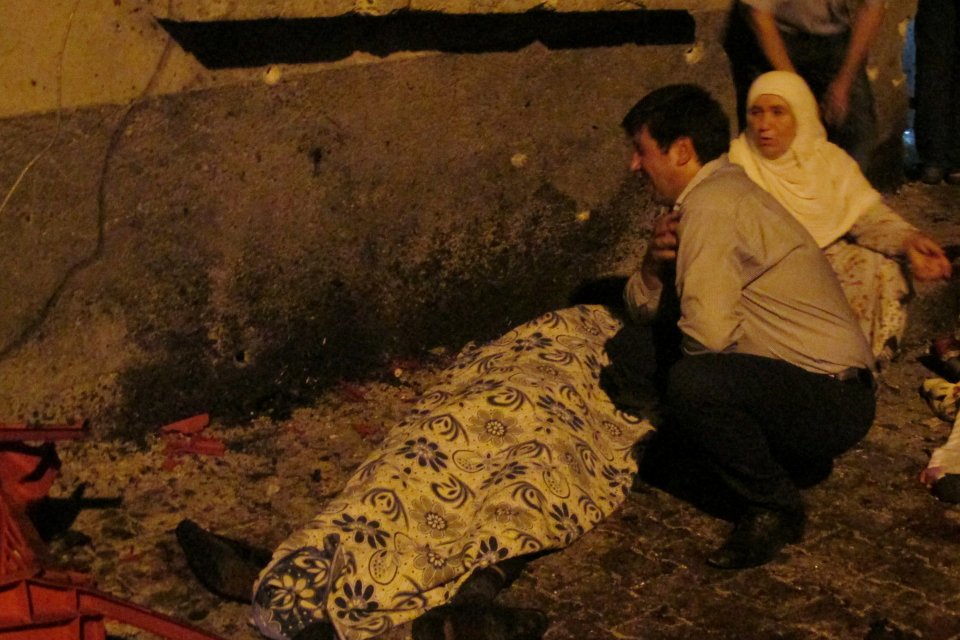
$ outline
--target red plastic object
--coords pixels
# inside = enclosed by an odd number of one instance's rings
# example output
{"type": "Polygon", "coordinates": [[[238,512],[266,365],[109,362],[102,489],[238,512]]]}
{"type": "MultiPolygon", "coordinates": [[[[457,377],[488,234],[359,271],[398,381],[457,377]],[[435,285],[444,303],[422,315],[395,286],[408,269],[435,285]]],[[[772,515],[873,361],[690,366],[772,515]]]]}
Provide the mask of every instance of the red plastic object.
{"type": "Polygon", "coordinates": [[[191,453],[203,455],[218,456],[224,455],[226,448],[224,443],[216,438],[199,436],[192,436],[187,438],[178,438],[172,439],[167,442],[165,452],[168,454],[182,454],[191,453]]]}
{"type": "MultiPolygon", "coordinates": [[[[3,485],[0,483],[0,581],[9,576],[14,577],[33,574],[38,570],[37,554],[35,549],[39,541],[39,537],[27,519],[23,516],[22,511],[12,511],[3,491],[3,485]]],[[[6,610],[0,601],[0,611],[6,610]]]]}
{"type": "Polygon", "coordinates": [[[41,576],[0,581],[0,640],[105,640],[106,634],[104,623],[106,619],[115,620],[171,640],[223,640],[218,637],[170,617],[140,606],[116,598],[94,589],[48,580],[41,576]]]}
{"type": "Polygon", "coordinates": [[[204,413],[166,425],[160,429],[161,433],[171,433],[194,434],[199,433],[209,425],[210,418],[208,413],[204,413]]]}
{"type": "Polygon", "coordinates": [[[3,486],[7,498],[12,508],[25,509],[29,504],[46,496],[58,474],[60,462],[51,443],[37,447],[23,445],[16,447],[0,445],[0,486],[3,486]]]}
{"type": "Polygon", "coordinates": [[[88,424],[86,420],[81,420],[73,423],[58,425],[33,425],[29,423],[0,423],[0,442],[11,442],[40,441],[49,442],[63,440],[79,439],[85,437],[88,424]]]}
{"type": "MultiPolygon", "coordinates": [[[[60,574],[44,571],[41,560],[45,553],[44,546],[25,512],[27,506],[45,495],[60,466],[50,441],[77,437],[72,427],[65,431],[40,429],[24,425],[1,425],[0,431],[9,436],[19,434],[23,439],[46,440],[48,444],[40,447],[8,446],[0,459],[0,640],[106,640],[105,618],[115,620],[170,640],[224,640],[173,618],[98,591],[89,586],[89,579],[75,574],[60,574]]],[[[5,441],[17,441],[13,436],[5,441]]]]}

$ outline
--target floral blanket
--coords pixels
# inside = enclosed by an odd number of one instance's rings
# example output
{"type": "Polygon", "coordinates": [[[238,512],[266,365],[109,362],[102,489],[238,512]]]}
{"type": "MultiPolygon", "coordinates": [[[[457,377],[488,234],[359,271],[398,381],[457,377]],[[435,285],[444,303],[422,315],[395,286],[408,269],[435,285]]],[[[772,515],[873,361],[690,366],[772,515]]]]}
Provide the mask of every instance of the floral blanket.
{"type": "Polygon", "coordinates": [[[548,313],[487,344],[467,346],[445,373],[443,382],[422,397],[410,413],[358,469],[341,492],[312,521],[281,544],[254,589],[254,621],[266,637],[287,640],[315,620],[330,620],[343,640],[371,638],[448,601],[472,571],[515,556],[567,546],[619,508],[628,492],[637,468],[632,447],[653,429],[642,408],[626,413],[617,408],[599,384],[601,370],[609,363],[604,344],[622,328],[621,321],[603,306],[579,306],[548,313]]]}

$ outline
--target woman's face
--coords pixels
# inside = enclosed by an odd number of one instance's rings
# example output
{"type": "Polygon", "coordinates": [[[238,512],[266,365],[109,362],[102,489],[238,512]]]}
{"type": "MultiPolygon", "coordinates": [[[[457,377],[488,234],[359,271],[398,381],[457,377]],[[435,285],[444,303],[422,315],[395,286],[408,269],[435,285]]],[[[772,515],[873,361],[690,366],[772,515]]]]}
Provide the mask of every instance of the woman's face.
{"type": "Polygon", "coordinates": [[[763,94],[758,96],[750,107],[747,114],[748,134],[755,146],[765,158],[772,160],[781,157],[789,148],[797,134],[797,122],[789,105],[782,97],[772,94],[763,94]]]}

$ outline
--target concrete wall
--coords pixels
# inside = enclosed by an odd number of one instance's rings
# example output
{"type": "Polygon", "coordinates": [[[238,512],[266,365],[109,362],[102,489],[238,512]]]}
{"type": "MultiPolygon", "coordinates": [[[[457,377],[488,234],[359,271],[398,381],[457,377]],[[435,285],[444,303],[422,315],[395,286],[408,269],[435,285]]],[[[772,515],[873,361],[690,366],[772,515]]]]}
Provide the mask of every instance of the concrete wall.
{"type": "MultiPolygon", "coordinates": [[[[76,10],[63,62],[63,114],[51,113],[52,42],[27,56],[28,35],[4,51],[0,78],[35,76],[37,84],[18,80],[3,98],[1,185],[14,185],[25,166],[31,166],[0,212],[0,300],[0,420],[93,417],[98,428],[136,438],[161,423],[205,410],[227,419],[283,414],[340,378],[369,374],[395,357],[484,338],[559,305],[585,280],[635,268],[654,207],[648,194],[626,171],[627,149],[617,123],[640,95],[667,82],[693,81],[706,85],[733,111],[733,88],[720,41],[727,9],[713,5],[692,11],[696,41],[678,44],[548,47],[539,43],[467,53],[396,52],[380,56],[361,53],[328,62],[210,71],[159,29],[147,3],[50,3],[50,21],[62,27],[76,10]]],[[[25,19],[5,0],[0,23],[25,19]]]]}
{"type": "MultiPolygon", "coordinates": [[[[683,9],[698,14],[725,10],[731,0],[650,0],[624,3],[617,0],[431,0],[412,2],[408,0],[43,0],[0,0],[0,94],[0,117],[92,105],[125,103],[147,92],[152,95],[183,92],[320,72],[340,67],[384,63],[384,57],[357,50],[330,62],[264,65],[254,68],[208,68],[173,41],[161,25],[165,21],[202,25],[215,21],[328,18],[349,15],[379,16],[402,10],[438,13],[442,15],[510,15],[538,9],[545,15],[569,12],[621,11],[627,9],[683,9]]],[[[437,52],[400,52],[390,55],[390,60],[433,55],[437,52]]]]}

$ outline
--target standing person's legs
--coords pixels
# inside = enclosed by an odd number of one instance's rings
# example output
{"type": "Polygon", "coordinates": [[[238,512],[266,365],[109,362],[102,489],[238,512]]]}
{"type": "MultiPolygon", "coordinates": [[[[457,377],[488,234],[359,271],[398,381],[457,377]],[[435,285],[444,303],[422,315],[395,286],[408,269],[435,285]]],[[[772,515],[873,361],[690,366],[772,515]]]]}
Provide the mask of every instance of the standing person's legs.
{"type": "Polygon", "coordinates": [[[960,108],[957,107],[960,103],[960,0],[952,0],[951,9],[944,17],[949,20],[952,32],[951,66],[949,79],[950,87],[950,110],[943,116],[948,123],[946,159],[949,170],[947,180],[952,184],[960,184],[960,108]]]}
{"type": "Polygon", "coordinates": [[[790,472],[792,467],[829,467],[833,459],[851,447],[865,435],[872,421],[875,404],[872,386],[856,379],[842,382],[828,376],[811,373],[782,361],[741,354],[710,354],[684,357],[671,371],[667,399],[671,419],[667,427],[711,465],[723,483],[740,499],[743,513],[730,539],[708,561],[724,569],[751,566],[769,561],[783,545],[800,540],[805,514],[799,492],[790,472]]]}
{"type": "MultiPolygon", "coordinates": [[[[849,33],[832,36],[817,36],[805,34],[788,34],[782,34],[790,56],[798,72],[806,81],[820,103],[843,63],[849,42],[849,33]]],[[[845,121],[839,126],[826,125],[829,139],[849,153],[858,163],[864,173],[868,174],[869,162],[877,141],[877,121],[873,94],[865,69],[861,68],[850,90],[848,114],[845,121]]]]}
{"type": "Polygon", "coordinates": [[[736,2],[729,15],[723,45],[725,51],[730,62],[731,73],[736,94],[736,109],[737,131],[743,131],[746,127],[746,104],[750,86],[757,77],[771,68],[758,43],[754,32],[746,15],[747,8],[736,2]]]}
{"type": "Polygon", "coordinates": [[[955,106],[951,89],[951,82],[955,75],[954,63],[957,44],[957,13],[956,0],[919,0],[915,26],[916,58],[916,106],[915,129],[918,153],[925,168],[920,178],[925,182],[935,184],[941,180],[951,161],[947,154],[951,139],[954,135],[953,127],[955,106]]]}
{"type": "Polygon", "coordinates": [[[861,68],[850,90],[849,108],[846,120],[838,127],[828,127],[828,138],[845,150],[856,160],[864,174],[870,175],[872,154],[877,144],[878,132],[875,102],[870,83],[865,70],[861,68]]]}

